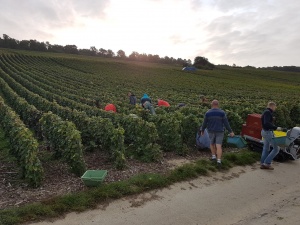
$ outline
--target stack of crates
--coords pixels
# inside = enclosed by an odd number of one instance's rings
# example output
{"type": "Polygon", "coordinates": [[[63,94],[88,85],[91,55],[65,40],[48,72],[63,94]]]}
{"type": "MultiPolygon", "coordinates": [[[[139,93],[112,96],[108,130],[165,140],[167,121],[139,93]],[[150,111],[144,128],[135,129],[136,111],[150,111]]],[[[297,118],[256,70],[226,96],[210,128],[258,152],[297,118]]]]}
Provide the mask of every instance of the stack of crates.
{"type": "Polygon", "coordinates": [[[261,133],[262,127],[261,118],[261,114],[249,114],[247,117],[246,124],[243,124],[241,135],[242,136],[246,135],[249,136],[254,137],[252,138],[262,139],[261,133]]]}

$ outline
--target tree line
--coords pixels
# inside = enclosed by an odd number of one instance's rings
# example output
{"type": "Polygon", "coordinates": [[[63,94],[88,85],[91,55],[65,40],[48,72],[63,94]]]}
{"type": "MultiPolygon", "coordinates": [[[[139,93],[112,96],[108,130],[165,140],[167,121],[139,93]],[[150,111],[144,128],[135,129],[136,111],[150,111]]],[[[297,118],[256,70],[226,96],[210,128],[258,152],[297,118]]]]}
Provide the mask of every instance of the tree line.
{"type": "MultiPolygon", "coordinates": [[[[80,49],[75,45],[66,45],[64,46],[56,44],[53,45],[48,42],[40,42],[36,40],[22,40],[20,41],[3,34],[3,38],[0,37],[0,48],[5,48],[26,50],[46,52],[59,53],[73,54],[90,56],[110,58],[117,58],[126,60],[158,63],[182,65],[184,67],[193,66],[200,69],[206,69],[211,70],[216,68],[215,64],[210,63],[207,58],[200,56],[195,57],[194,62],[189,59],[175,58],[167,56],[163,57],[156,55],[143,53],[141,54],[135,51],[133,51],[130,55],[126,55],[125,51],[119,49],[116,53],[110,49],[106,49],[102,48],[98,49],[94,46],[92,46],[88,49],[80,49]]],[[[300,72],[300,67],[294,66],[284,66],[280,67],[276,66],[270,67],[256,67],[250,65],[243,67],[245,68],[286,71],[295,72],[300,72]]],[[[223,65],[217,65],[217,69],[218,68],[243,68],[233,64],[232,66],[225,64],[223,65]]]]}
{"type": "Polygon", "coordinates": [[[22,40],[20,41],[10,37],[4,33],[2,39],[0,36],[0,48],[5,48],[26,50],[57,53],[62,53],[82,55],[103,57],[110,58],[116,58],[137,61],[149,62],[171,64],[176,64],[186,66],[193,65],[190,59],[175,58],[167,56],[161,57],[155,53],[155,55],[142,53],[143,54],[133,51],[130,55],[126,55],[125,51],[119,49],[116,53],[110,49],[106,49],[102,48],[98,49],[94,46],[92,46],[88,49],[80,49],[75,45],[66,45],[64,46],[56,44],[51,44],[48,42],[40,42],[36,40],[22,40]]]}

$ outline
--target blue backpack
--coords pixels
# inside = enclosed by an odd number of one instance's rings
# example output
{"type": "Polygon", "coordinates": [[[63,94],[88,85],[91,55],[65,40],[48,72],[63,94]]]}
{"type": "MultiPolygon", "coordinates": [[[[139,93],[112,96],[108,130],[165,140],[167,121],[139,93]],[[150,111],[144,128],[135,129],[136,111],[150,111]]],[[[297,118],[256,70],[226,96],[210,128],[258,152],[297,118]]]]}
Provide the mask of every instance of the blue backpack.
{"type": "MultiPolygon", "coordinates": [[[[209,135],[207,129],[205,129],[204,134],[203,136],[199,135],[199,132],[197,132],[196,137],[196,144],[197,148],[202,149],[210,148],[210,142],[209,135]]],[[[201,128],[201,126],[199,130],[200,132],[201,128]]]]}

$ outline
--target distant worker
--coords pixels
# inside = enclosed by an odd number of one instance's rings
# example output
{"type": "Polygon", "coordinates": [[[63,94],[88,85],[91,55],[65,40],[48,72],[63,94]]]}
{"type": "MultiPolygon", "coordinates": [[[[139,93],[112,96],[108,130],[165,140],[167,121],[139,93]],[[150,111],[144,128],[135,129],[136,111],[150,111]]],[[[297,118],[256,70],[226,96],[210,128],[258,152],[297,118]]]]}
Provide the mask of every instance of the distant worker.
{"type": "Polygon", "coordinates": [[[200,102],[203,103],[208,103],[209,102],[207,98],[203,95],[198,96],[200,97],[200,102]]]}
{"type": "Polygon", "coordinates": [[[158,99],[158,106],[161,107],[170,107],[170,104],[168,102],[161,99],[158,99]]]}
{"type": "Polygon", "coordinates": [[[273,117],[273,113],[276,109],[276,104],[273,102],[269,102],[267,106],[267,108],[263,113],[261,118],[262,124],[262,129],[261,133],[263,138],[263,149],[261,157],[261,167],[259,168],[263,169],[274,170],[274,169],[271,165],[271,163],[275,156],[279,153],[280,149],[272,138],[274,137],[274,130],[278,130],[280,131],[283,129],[280,127],[278,127],[273,124],[274,120],[273,117]],[[270,145],[274,146],[272,151],[270,151],[270,145]]]}
{"type": "Polygon", "coordinates": [[[204,135],[204,132],[207,127],[210,141],[210,147],[212,155],[211,161],[217,161],[218,168],[221,168],[222,146],[222,144],[224,136],[224,126],[229,132],[231,137],[235,136],[229,124],[228,120],[224,111],[219,108],[219,104],[218,100],[213,100],[211,104],[211,109],[206,112],[204,119],[204,121],[201,128],[201,135],[204,135]]]}
{"type": "Polygon", "coordinates": [[[141,99],[141,103],[142,107],[149,110],[152,115],[156,115],[154,107],[153,108],[152,103],[150,97],[146,94],[145,93],[141,99]]]}
{"type": "Polygon", "coordinates": [[[131,92],[128,92],[129,101],[131,102],[128,102],[132,105],[136,105],[137,99],[135,95],[130,91],[131,92]]]}
{"type": "Polygon", "coordinates": [[[111,104],[109,104],[105,106],[105,111],[108,111],[116,113],[116,109],[115,105],[111,104]]]}
{"type": "Polygon", "coordinates": [[[184,103],[180,103],[176,106],[179,108],[185,107],[187,105],[184,103]]]}
{"type": "Polygon", "coordinates": [[[97,108],[101,108],[100,99],[96,99],[95,102],[95,104],[97,108]]]}

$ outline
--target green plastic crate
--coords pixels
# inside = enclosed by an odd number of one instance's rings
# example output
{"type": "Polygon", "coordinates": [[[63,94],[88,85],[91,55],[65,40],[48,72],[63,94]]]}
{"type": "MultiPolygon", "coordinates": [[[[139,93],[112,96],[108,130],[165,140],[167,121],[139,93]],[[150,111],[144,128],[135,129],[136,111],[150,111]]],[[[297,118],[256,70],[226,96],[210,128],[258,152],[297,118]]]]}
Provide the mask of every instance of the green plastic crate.
{"type": "Polygon", "coordinates": [[[276,137],[272,138],[275,142],[277,145],[281,146],[285,146],[286,144],[286,136],[281,136],[283,137],[276,137]]]}
{"type": "Polygon", "coordinates": [[[98,186],[102,183],[105,178],[107,174],[107,170],[87,170],[83,175],[81,178],[84,184],[89,187],[94,187],[98,186]]]}
{"type": "Polygon", "coordinates": [[[243,148],[247,146],[247,143],[241,136],[237,135],[233,137],[228,136],[230,137],[227,137],[227,143],[233,145],[238,148],[243,148]]]}

